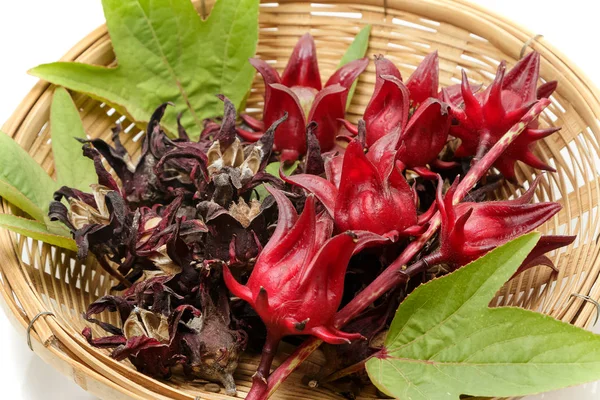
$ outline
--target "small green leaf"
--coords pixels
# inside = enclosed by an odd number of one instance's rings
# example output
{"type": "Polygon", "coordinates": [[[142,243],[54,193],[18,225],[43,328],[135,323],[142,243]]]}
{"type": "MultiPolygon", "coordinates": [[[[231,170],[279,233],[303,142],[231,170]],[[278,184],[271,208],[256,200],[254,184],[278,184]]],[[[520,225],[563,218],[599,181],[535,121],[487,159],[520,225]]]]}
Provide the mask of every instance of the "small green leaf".
{"type": "Polygon", "coordinates": [[[385,342],[385,351],[378,357],[370,359],[366,365],[370,378],[379,389],[392,397],[407,400],[458,400],[460,395],[492,397],[505,397],[520,396],[552,390],[600,379],[600,336],[557,320],[549,316],[514,307],[488,308],[489,304],[497,292],[512,275],[538,241],[540,235],[535,233],[519,238],[495,250],[478,260],[451,274],[419,287],[401,304],[392,323],[385,342]]]}
{"type": "Polygon", "coordinates": [[[39,221],[44,221],[49,204],[58,185],[52,179],[34,159],[11,138],[6,134],[0,131],[0,196],[39,221]]]}
{"type": "MultiPolygon", "coordinates": [[[[338,68],[339,68],[348,63],[357,59],[364,57],[367,51],[369,44],[370,34],[372,29],[372,25],[367,25],[357,34],[354,40],[348,48],[346,52],[339,63],[338,68]]],[[[357,82],[355,81],[351,87],[348,95],[346,109],[350,106],[352,98],[356,88],[357,82]]]]}
{"type": "Polygon", "coordinates": [[[0,214],[0,227],[7,229],[43,242],[77,252],[77,245],[73,239],[63,236],[57,235],[49,231],[48,230],[45,224],[32,220],[9,214],[0,214]]]}
{"type": "MultiPolygon", "coordinates": [[[[279,171],[281,163],[279,162],[274,162],[267,165],[264,171],[274,176],[279,177],[279,171]]],[[[260,185],[255,188],[255,192],[253,194],[262,200],[269,195],[264,185],[260,185]]],[[[293,173],[299,165],[298,160],[292,164],[287,166],[284,166],[283,171],[285,174],[287,176],[293,173]]]]}
{"type": "Polygon", "coordinates": [[[153,111],[162,103],[170,101],[176,105],[167,112],[163,124],[170,132],[177,132],[176,115],[184,111],[182,123],[191,135],[198,137],[204,119],[221,115],[223,106],[215,94],[225,94],[238,108],[251,85],[255,73],[247,58],[254,56],[258,39],[258,0],[218,0],[208,18],[203,21],[189,0],[102,0],[109,33],[118,63],[117,68],[108,68],[77,63],[56,63],[41,65],[31,70],[31,74],[61,86],[78,91],[105,102],[139,122],[148,122],[153,111]]]}
{"type": "Polygon", "coordinates": [[[58,87],[55,91],[51,108],[51,128],[52,148],[53,152],[58,184],[78,189],[84,191],[89,191],[89,185],[97,181],[97,177],[92,160],[82,156],[81,144],[74,138],[87,139],[77,108],[68,92],[63,87],[58,87]]]}

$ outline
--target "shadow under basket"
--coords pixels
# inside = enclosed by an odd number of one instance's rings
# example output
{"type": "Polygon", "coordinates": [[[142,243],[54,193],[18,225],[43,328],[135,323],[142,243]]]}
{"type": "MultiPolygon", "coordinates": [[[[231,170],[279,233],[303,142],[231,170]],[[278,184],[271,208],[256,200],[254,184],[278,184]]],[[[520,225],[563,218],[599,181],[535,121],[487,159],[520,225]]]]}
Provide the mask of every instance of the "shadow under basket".
{"type": "MultiPolygon", "coordinates": [[[[437,49],[440,57],[440,85],[445,86],[460,82],[461,69],[466,69],[472,79],[488,85],[500,60],[506,59],[510,67],[523,54],[534,49],[541,54],[541,76],[544,81],[557,80],[559,84],[550,106],[541,117],[542,126],[562,126],[562,130],[539,143],[536,154],[559,172],[544,174],[536,193],[538,200],[559,202],[564,209],[540,228],[543,233],[578,235],[577,240],[564,251],[551,255],[560,272],[553,274],[548,268],[538,267],[509,281],[492,304],[496,306],[511,305],[536,310],[581,327],[589,326],[597,316],[595,306],[578,295],[600,299],[598,245],[600,182],[598,177],[600,130],[600,98],[597,90],[583,74],[539,35],[535,35],[488,11],[461,0],[335,0],[319,4],[289,1],[263,4],[260,10],[260,39],[257,52],[261,58],[274,61],[279,71],[283,68],[299,36],[308,31],[316,38],[320,69],[325,79],[334,71],[343,53],[360,28],[367,24],[374,25],[367,55],[386,54],[407,77],[426,54],[437,49]]],[[[78,261],[73,253],[2,230],[0,234],[0,288],[6,313],[25,338],[32,319],[31,339],[33,351],[85,389],[103,399],[232,399],[224,394],[205,392],[203,382],[158,381],[137,372],[130,364],[111,360],[107,352],[89,346],[80,333],[87,323],[80,316],[90,302],[106,294],[115,283],[93,260],[78,261]]],[[[48,123],[53,86],[40,81],[24,100],[3,128],[50,173],[54,174],[48,123]]],[[[110,107],[84,95],[73,93],[87,133],[92,137],[110,138],[110,130],[119,118],[127,131],[122,140],[130,152],[139,153],[141,129],[110,107]]],[[[341,397],[325,389],[307,387],[302,378],[316,371],[324,361],[324,357],[317,352],[281,386],[272,399],[337,399],[341,397]]],[[[102,26],[81,41],[62,60],[109,66],[116,64],[106,27],[102,26]]],[[[375,79],[374,64],[370,63],[358,84],[348,118],[355,123],[369,100],[375,79]]],[[[250,387],[259,356],[245,354],[236,373],[239,398],[243,398],[250,387]]],[[[519,162],[516,173],[521,186],[506,185],[497,192],[497,198],[508,198],[525,190],[538,172],[519,162]]],[[[262,109],[262,81],[257,77],[247,104],[250,115],[262,109]]],[[[377,391],[371,386],[358,399],[377,399],[377,391]]],[[[1,212],[16,213],[7,202],[0,202],[1,212]]],[[[115,315],[106,315],[105,321],[117,323],[115,315]]],[[[290,347],[280,349],[280,355],[294,350],[290,347]]]]}

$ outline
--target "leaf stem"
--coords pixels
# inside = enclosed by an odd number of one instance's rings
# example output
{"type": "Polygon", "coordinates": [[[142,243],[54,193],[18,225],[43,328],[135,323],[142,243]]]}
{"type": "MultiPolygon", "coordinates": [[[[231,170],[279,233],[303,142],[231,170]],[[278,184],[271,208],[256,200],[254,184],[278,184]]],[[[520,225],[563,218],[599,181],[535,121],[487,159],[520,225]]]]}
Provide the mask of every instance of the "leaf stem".
{"type": "MultiPolygon", "coordinates": [[[[335,323],[336,327],[341,327],[355,317],[382,295],[399,284],[406,281],[426,267],[422,261],[418,261],[406,269],[406,266],[411,259],[419,253],[423,247],[436,232],[441,222],[440,215],[437,211],[435,215],[430,221],[430,225],[427,231],[408,245],[399,257],[381,274],[346,306],[336,314],[335,323]]],[[[453,200],[454,205],[459,203],[479,180],[483,177],[501,155],[525,129],[551,102],[547,99],[541,99],[526,113],[520,121],[516,124],[472,167],[459,184],[453,200]]],[[[254,397],[253,400],[261,400],[268,399],[285,379],[311,354],[323,343],[317,338],[311,337],[298,347],[269,377],[267,390],[262,389],[261,394],[265,397],[254,397]]]]}
{"type": "Polygon", "coordinates": [[[319,384],[324,384],[336,381],[344,377],[364,370],[366,362],[370,360],[371,358],[376,357],[381,353],[377,352],[376,353],[357,363],[336,372],[331,374],[328,376],[318,381],[319,384]]]}

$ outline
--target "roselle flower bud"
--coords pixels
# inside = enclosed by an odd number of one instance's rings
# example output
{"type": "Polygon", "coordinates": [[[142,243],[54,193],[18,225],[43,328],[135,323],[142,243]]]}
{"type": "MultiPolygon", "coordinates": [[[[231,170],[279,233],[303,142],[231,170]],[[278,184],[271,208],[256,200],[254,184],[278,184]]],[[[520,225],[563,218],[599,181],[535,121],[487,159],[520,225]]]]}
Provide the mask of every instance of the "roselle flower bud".
{"type": "Polygon", "coordinates": [[[440,247],[436,252],[424,258],[428,265],[445,263],[454,268],[462,266],[482,256],[491,250],[535,229],[551,218],[561,209],[561,205],[553,202],[529,203],[533,197],[539,177],[522,196],[513,200],[494,201],[477,203],[466,202],[453,205],[453,197],[458,184],[458,180],[449,188],[446,194],[442,196],[442,185],[441,178],[438,185],[436,203],[442,219],[440,238],[440,247]]]}
{"type": "Polygon", "coordinates": [[[337,156],[335,160],[328,163],[327,167],[329,180],[314,175],[300,174],[281,178],[288,182],[299,186],[314,194],[322,203],[328,212],[333,217],[337,231],[354,230],[362,230],[390,237],[398,235],[405,236],[421,233],[422,227],[418,223],[415,195],[403,176],[397,168],[393,157],[382,160],[380,164],[373,163],[364,152],[359,140],[354,140],[348,146],[343,156],[337,156]]]}
{"type": "Polygon", "coordinates": [[[357,238],[352,232],[346,232],[330,238],[333,226],[328,218],[317,218],[315,211],[315,198],[309,195],[303,212],[299,218],[290,201],[277,189],[269,189],[277,202],[279,210],[279,217],[276,229],[268,243],[260,254],[250,277],[246,285],[242,285],[236,281],[228,268],[224,266],[224,278],[227,286],[233,294],[251,304],[267,327],[269,340],[276,341],[287,335],[313,335],[330,344],[346,343],[351,340],[360,338],[360,334],[350,334],[339,331],[332,325],[333,317],[341,302],[346,268],[356,246],[357,238]]]}
{"type": "Polygon", "coordinates": [[[318,67],[315,44],[311,35],[306,33],[298,42],[281,77],[276,70],[264,61],[257,59],[251,59],[251,63],[263,77],[265,84],[265,101],[262,124],[254,119],[246,117],[244,121],[258,132],[237,131],[245,140],[254,141],[260,138],[262,129],[271,125],[287,112],[289,116],[275,136],[274,149],[280,152],[282,161],[294,161],[306,152],[307,145],[305,132],[307,123],[314,121],[318,124],[315,133],[323,152],[328,151],[334,147],[336,135],[341,126],[339,120],[344,118],[348,90],[357,77],[363,72],[369,62],[367,58],[356,60],[345,65],[333,74],[323,88],[318,67]]]}
{"type": "MultiPolygon", "coordinates": [[[[500,63],[494,81],[486,90],[474,94],[470,86],[466,73],[462,74],[461,97],[453,96],[446,90],[442,91],[444,100],[450,105],[452,115],[459,122],[451,127],[451,134],[462,140],[455,153],[456,157],[474,156],[478,160],[515,124],[519,121],[538,99],[538,91],[536,87],[539,77],[540,54],[536,52],[532,52],[518,62],[510,71],[506,72],[506,65],[504,61],[500,63]]],[[[538,124],[535,120],[498,159],[494,165],[507,180],[515,181],[514,165],[516,161],[521,161],[530,166],[539,169],[553,171],[555,170],[543,162],[532,151],[535,142],[556,132],[557,128],[538,129],[538,124]]],[[[553,81],[540,87],[539,94],[548,97],[556,87],[553,81]]]]}

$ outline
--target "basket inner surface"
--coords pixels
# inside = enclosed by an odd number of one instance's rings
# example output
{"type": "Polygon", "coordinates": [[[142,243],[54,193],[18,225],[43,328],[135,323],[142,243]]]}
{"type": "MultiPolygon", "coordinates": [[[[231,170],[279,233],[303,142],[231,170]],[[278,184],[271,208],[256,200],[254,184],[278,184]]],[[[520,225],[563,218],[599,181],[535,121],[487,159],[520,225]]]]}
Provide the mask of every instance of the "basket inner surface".
{"type": "MultiPolygon", "coordinates": [[[[499,44],[498,32],[504,32],[506,43],[518,42],[518,38],[507,30],[494,31],[481,22],[494,16],[472,15],[461,24],[437,17],[438,13],[412,2],[405,8],[399,3],[395,9],[390,1],[385,9],[378,3],[343,3],[315,4],[291,3],[266,3],[261,6],[259,56],[282,70],[299,36],[308,31],[315,37],[322,78],[327,79],[336,68],[343,53],[361,27],[368,23],[373,25],[368,57],[382,54],[394,61],[406,79],[427,53],[438,49],[440,60],[440,85],[445,86],[460,82],[461,70],[465,69],[473,82],[487,84],[493,79],[498,63],[505,58],[511,67],[520,53],[518,46],[509,51],[499,44]]],[[[540,228],[543,233],[579,235],[574,244],[551,257],[561,271],[557,275],[544,267],[535,268],[509,282],[493,302],[494,306],[511,305],[534,309],[580,326],[586,326],[595,316],[594,307],[571,295],[575,293],[598,297],[596,284],[600,267],[597,263],[599,222],[598,209],[599,124],[595,113],[597,106],[589,107],[578,96],[578,86],[548,54],[542,51],[542,79],[559,81],[559,88],[541,119],[541,126],[562,126],[562,130],[541,142],[535,153],[559,172],[543,174],[536,195],[536,201],[558,201],[564,209],[540,228]]],[[[10,233],[10,245],[2,249],[2,254],[19,260],[20,269],[2,270],[3,289],[24,315],[30,313],[23,304],[30,295],[55,314],[60,325],[73,340],[69,346],[79,346],[129,379],[164,395],[167,390],[193,396],[200,394],[202,384],[175,379],[157,386],[130,366],[120,369],[105,356],[109,353],[89,347],[79,333],[86,325],[81,316],[89,303],[108,293],[115,282],[90,259],[85,262],[77,261],[74,254],[10,233]]],[[[50,174],[54,173],[50,141],[49,109],[53,88],[45,84],[4,127],[50,174]]],[[[110,129],[118,122],[124,126],[122,141],[129,151],[138,156],[144,129],[105,104],[81,94],[72,93],[80,110],[86,132],[92,137],[101,137],[110,142],[110,129]]],[[[68,57],[78,61],[106,66],[116,64],[106,30],[100,30],[79,45],[68,57]]],[[[301,382],[303,376],[316,371],[324,358],[317,353],[306,366],[293,376],[274,398],[323,399],[339,397],[324,389],[311,389],[301,382]]],[[[369,101],[375,79],[374,63],[370,63],[366,72],[361,76],[349,112],[349,119],[355,123],[369,101]]],[[[510,198],[526,190],[539,172],[518,162],[517,174],[521,187],[506,184],[496,192],[497,198],[510,198]]],[[[236,375],[240,396],[248,391],[256,363],[255,356],[246,355],[236,375]]],[[[263,103],[263,81],[257,75],[247,105],[247,113],[260,117],[263,103]]],[[[118,325],[117,315],[105,314],[101,319],[118,325]]],[[[361,398],[377,398],[373,388],[365,391],[361,398]]],[[[4,211],[19,213],[4,202],[4,211]]],[[[94,336],[104,333],[94,326],[94,336]]],[[[540,43],[532,42],[531,47],[538,49],[540,43]]],[[[458,2],[455,7],[467,7],[458,2]]]]}

